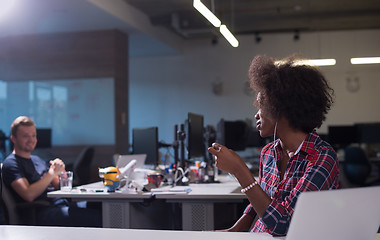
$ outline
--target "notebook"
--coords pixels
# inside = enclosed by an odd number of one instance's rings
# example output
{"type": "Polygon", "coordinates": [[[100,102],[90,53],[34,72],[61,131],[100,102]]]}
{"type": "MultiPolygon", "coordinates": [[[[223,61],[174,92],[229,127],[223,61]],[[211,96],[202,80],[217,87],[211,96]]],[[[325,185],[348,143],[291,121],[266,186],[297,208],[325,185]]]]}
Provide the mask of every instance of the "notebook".
{"type": "Polygon", "coordinates": [[[301,193],[297,201],[287,235],[285,240],[302,240],[306,239],[311,240],[331,239],[336,240],[374,240],[380,224],[380,186],[375,187],[367,187],[315,192],[305,192],[301,193]]]}

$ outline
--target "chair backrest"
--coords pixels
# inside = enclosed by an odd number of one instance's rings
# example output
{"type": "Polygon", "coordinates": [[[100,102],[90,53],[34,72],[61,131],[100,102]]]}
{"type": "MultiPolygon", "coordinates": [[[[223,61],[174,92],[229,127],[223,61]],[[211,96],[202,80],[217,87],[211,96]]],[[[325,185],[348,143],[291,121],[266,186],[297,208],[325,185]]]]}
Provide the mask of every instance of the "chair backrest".
{"type": "Polygon", "coordinates": [[[365,152],[361,147],[357,146],[349,146],[345,148],[345,163],[357,164],[364,165],[370,165],[368,158],[365,152]]]}
{"type": "Polygon", "coordinates": [[[0,163],[0,208],[1,214],[2,220],[1,218],[1,223],[6,220],[4,219],[8,217],[4,215],[6,214],[5,212],[5,207],[3,203],[2,194],[2,170],[1,172],[2,167],[2,163],[0,163]]]}
{"type": "Polygon", "coordinates": [[[40,208],[48,207],[50,205],[48,201],[40,200],[32,202],[18,203],[14,197],[8,186],[4,183],[2,176],[2,164],[0,164],[0,170],[1,202],[1,206],[3,211],[5,223],[12,225],[36,225],[36,214],[37,214],[36,210],[40,208]]]}
{"type": "Polygon", "coordinates": [[[76,186],[82,185],[90,183],[90,169],[94,154],[95,151],[93,147],[84,147],[78,156],[75,162],[74,161],[73,170],[74,175],[73,178],[73,185],[76,186]]]}
{"type": "Polygon", "coordinates": [[[18,214],[17,213],[17,208],[15,200],[7,186],[4,183],[2,177],[2,163],[0,166],[0,173],[1,179],[0,183],[1,187],[1,205],[6,223],[9,224],[19,224],[22,222],[18,214]]]}
{"type": "Polygon", "coordinates": [[[364,150],[361,148],[357,146],[350,146],[345,148],[345,159],[343,165],[344,172],[347,178],[352,184],[363,185],[365,182],[371,171],[371,165],[367,156],[364,150]]]}

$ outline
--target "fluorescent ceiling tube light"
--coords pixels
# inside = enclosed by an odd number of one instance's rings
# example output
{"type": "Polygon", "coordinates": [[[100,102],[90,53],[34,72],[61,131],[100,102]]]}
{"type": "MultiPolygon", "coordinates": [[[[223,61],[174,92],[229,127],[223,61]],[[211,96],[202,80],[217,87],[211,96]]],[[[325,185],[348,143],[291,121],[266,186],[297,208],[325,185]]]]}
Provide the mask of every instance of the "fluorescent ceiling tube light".
{"type": "Polygon", "coordinates": [[[228,29],[225,24],[224,26],[224,24],[220,26],[220,31],[221,33],[226,39],[233,47],[238,47],[239,43],[238,41],[228,29]]]}
{"type": "Polygon", "coordinates": [[[306,59],[304,60],[296,60],[294,63],[294,65],[301,65],[318,66],[331,66],[336,65],[336,59],[306,59]]]}
{"type": "MultiPolygon", "coordinates": [[[[294,60],[294,61],[293,65],[298,66],[296,65],[301,65],[318,66],[331,66],[336,64],[336,60],[334,59],[304,59],[300,60],[294,60]]],[[[287,63],[281,60],[277,61],[275,61],[276,66],[277,65],[281,65],[285,63],[287,63]]]]}
{"type": "Polygon", "coordinates": [[[379,64],[380,62],[380,57],[367,57],[365,58],[351,58],[350,60],[351,64],[379,64]]]}
{"type": "Polygon", "coordinates": [[[220,27],[221,26],[221,22],[206,6],[199,0],[194,0],[193,3],[194,8],[198,10],[212,25],[216,27],[220,27]]]}

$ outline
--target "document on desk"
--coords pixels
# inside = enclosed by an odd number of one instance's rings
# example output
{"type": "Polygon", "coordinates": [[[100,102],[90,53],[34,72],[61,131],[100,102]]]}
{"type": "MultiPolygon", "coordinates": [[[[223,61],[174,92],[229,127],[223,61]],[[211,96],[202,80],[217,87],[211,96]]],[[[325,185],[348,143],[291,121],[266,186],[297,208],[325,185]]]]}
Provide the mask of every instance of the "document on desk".
{"type": "Polygon", "coordinates": [[[174,186],[176,187],[168,188],[156,188],[151,190],[152,193],[157,194],[189,194],[187,193],[191,192],[191,188],[187,186],[174,186]]]}

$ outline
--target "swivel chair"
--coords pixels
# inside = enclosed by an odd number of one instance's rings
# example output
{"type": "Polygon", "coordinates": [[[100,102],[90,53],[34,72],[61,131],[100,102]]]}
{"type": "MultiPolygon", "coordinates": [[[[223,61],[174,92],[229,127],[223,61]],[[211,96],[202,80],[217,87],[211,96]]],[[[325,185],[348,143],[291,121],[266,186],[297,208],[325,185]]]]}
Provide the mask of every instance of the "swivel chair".
{"type": "Polygon", "coordinates": [[[50,205],[48,201],[44,201],[40,200],[32,202],[17,203],[9,189],[4,183],[2,177],[2,164],[0,164],[0,178],[1,200],[1,206],[3,211],[4,219],[6,224],[15,225],[37,225],[36,218],[36,211],[38,208],[47,207],[50,205]]]}
{"type": "Polygon", "coordinates": [[[352,184],[362,186],[366,185],[366,181],[369,176],[371,172],[371,165],[367,156],[363,149],[357,146],[349,146],[345,148],[345,157],[343,169],[348,181],[352,184]]]}

